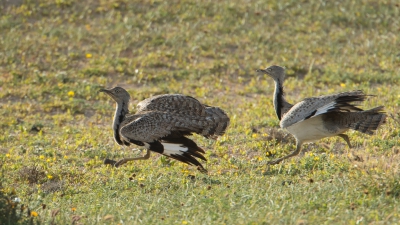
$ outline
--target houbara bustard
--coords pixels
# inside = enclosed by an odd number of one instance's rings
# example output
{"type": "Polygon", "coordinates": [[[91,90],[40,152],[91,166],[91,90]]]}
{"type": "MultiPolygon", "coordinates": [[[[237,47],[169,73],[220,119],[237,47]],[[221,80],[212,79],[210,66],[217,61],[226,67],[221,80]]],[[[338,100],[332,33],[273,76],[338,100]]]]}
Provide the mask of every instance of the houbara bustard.
{"type": "Polygon", "coordinates": [[[167,156],[188,164],[197,166],[200,171],[204,172],[206,171],[198,159],[206,161],[206,158],[203,156],[204,150],[198,146],[194,141],[186,137],[194,133],[199,134],[207,138],[216,138],[224,133],[229,124],[230,119],[222,109],[201,104],[198,100],[192,97],[179,94],[170,94],[158,95],[144,100],[138,103],[136,114],[129,114],[129,107],[130,95],[126,90],[120,87],[115,87],[111,89],[103,89],[99,92],[104,92],[116,101],[116,108],[114,116],[113,129],[115,141],[120,145],[127,145],[134,144],[146,147],[147,151],[144,157],[130,158],[125,158],[117,162],[109,159],[104,160],[106,164],[112,164],[117,167],[129,161],[149,159],[151,151],[167,156]]]}
{"type": "Polygon", "coordinates": [[[386,116],[382,106],[377,107],[369,110],[363,110],[357,107],[356,103],[364,101],[368,96],[359,90],[308,98],[294,105],[287,102],[284,97],[283,84],[285,77],[285,69],[279,66],[271,66],[265,69],[258,69],[257,72],[265,73],[273,79],[275,83],[275,88],[273,102],[276,114],[280,121],[280,127],[288,130],[296,138],[296,150],[285,156],[268,162],[271,165],[280,163],[281,161],[299,154],[303,143],[316,141],[326,137],[338,136],[344,139],[351,149],[349,137],[343,133],[351,129],[367,134],[372,134],[381,124],[385,122],[386,116]]]}

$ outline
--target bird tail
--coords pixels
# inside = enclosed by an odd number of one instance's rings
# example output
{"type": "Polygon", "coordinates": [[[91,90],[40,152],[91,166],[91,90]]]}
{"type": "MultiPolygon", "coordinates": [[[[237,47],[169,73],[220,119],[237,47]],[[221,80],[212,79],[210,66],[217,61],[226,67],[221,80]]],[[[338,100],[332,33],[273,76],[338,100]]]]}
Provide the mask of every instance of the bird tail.
{"type": "Polygon", "coordinates": [[[349,125],[349,128],[367,134],[373,134],[374,131],[378,129],[378,128],[381,124],[385,123],[386,119],[387,116],[383,110],[384,106],[380,106],[372,109],[354,113],[354,117],[355,115],[357,117],[357,121],[349,125]]]}
{"type": "Polygon", "coordinates": [[[201,135],[202,135],[208,138],[215,138],[224,134],[229,124],[230,120],[227,114],[221,109],[217,107],[206,107],[206,123],[201,133],[201,135]]]}
{"type": "Polygon", "coordinates": [[[179,137],[168,137],[161,139],[161,143],[163,146],[163,152],[162,154],[180,161],[188,164],[197,166],[200,171],[205,172],[207,171],[198,160],[199,159],[206,161],[208,160],[202,155],[206,152],[201,148],[192,140],[183,136],[179,137]]]}

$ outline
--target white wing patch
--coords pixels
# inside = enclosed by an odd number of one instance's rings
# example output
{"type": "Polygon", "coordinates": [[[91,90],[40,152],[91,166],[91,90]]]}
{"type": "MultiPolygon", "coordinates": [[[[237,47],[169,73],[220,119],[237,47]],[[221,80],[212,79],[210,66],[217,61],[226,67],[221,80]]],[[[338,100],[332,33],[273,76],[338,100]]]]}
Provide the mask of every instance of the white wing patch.
{"type": "Polygon", "coordinates": [[[169,156],[179,154],[177,155],[182,155],[183,153],[188,151],[188,147],[182,146],[182,144],[178,143],[165,143],[161,142],[164,148],[164,150],[163,154],[169,156]]]}
{"type": "Polygon", "coordinates": [[[338,104],[334,101],[330,102],[327,104],[317,109],[316,113],[311,117],[315,117],[315,116],[323,114],[327,112],[331,109],[335,108],[335,105],[338,104]]]}
{"type": "Polygon", "coordinates": [[[284,128],[303,121],[317,116],[326,113],[330,110],[335,108],[337,103],[334,98],[333,99],[327,103],[318,108],[316,108],[312,109],[314,104],[315,106],[316,102],[313,98],[314,101],[310,101],[311,99],[307,99],[297,104],[293,107],[291,109],[288,113],[286,113],[281,121],[280,125],[283,129],[284,128]]]}
{"type": "Polygon", "coordinates": [[[335,108],[336,102],[334,101],[330,102],[328,104],[324,105],[321,107],[317,109],[316,109],[315,113],[311,115],[312,114],[308,114],[310,115],[302,119],[295,123],[298,123],[306,120],[317,116],[328,112],[331,109],[335,108]]]}

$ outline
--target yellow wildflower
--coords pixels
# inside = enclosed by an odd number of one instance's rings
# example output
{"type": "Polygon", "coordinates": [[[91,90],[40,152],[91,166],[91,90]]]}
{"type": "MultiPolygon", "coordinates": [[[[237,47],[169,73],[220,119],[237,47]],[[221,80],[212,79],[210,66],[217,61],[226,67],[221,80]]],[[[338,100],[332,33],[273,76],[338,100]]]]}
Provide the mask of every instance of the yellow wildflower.
{"type": "Polygon", "coordinates": [[[31,216],[36,217],[38,216],[38,213],[34,211],[31,211],[31,216]]]}
{"type": "Polygon", "coordinates": [[[344,83],[340,83],[341,88],[342,87],[346,87],[346,84],[344,83]]]}
{"type": "Polygon", "coordinates": [[[74,212],[77,210],[75,209],[77,208],[73,207],[70,209],[74,212]]]}
{"type": "Polygon", "coordinates": [[[7,153],[6,156],[8,159],[10,156],[10,154],[7,153]]]}
{"type": "Polygon", "coordinates": [[[186,225],[187,223],[188,225],[188,222],[184,220],[183,222],[182,220],[182,224],[186,225]]]}
{"type": "Polygon", "coordinates": [[[39,158],[40,159],[44,159],[45,158],[44,155],[40,155],[39,158]]]}
{"type": "Polygon", "coordinates": [[[86,54],[86,58],[92,58],[92,54],[88,53],[86,54]]]}
{"type": "Polygon", "coordinates": [[[51,175],[47,175],[47,177],[48,179],[52,179],[54,177],[51,175]]]}
{"type": "Polygon", "coordinates": [[[74,97],[75,94],[74,91],[69,91],[67,95],[69,95],[67,96],[71,98],[74,97]]]}

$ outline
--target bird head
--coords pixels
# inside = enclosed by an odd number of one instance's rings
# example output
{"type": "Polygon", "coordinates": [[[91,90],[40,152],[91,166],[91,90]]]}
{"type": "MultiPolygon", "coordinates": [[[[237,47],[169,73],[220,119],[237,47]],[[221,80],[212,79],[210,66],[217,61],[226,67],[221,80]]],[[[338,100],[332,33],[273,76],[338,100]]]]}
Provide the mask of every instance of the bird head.
{"type": "Polygon", "coordinates": [[[278,81],[283,82],[285,78],[285,70],[284,68],[279,66],[274,65],[269,67],[268,67],[265,69],[257,69],[256,71],[260,73],[266,74],[271,77],[276,81],[278,81]]]}
{"type": "Polygon", "coordinates": [[[110,96],[111,97],[117,102],[119,103],[122,102],[127,102],[130,100],[130,96],[129,94],[124,88],[120,87],[115,87],[111,89],[102,89],[98,92],[103,92],[110,96]]]}

